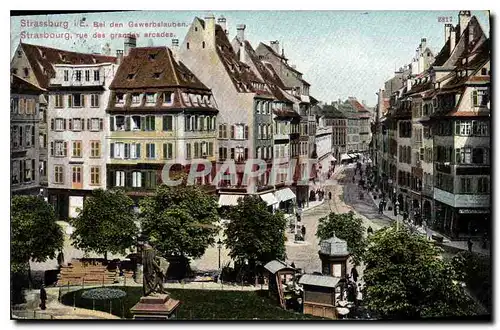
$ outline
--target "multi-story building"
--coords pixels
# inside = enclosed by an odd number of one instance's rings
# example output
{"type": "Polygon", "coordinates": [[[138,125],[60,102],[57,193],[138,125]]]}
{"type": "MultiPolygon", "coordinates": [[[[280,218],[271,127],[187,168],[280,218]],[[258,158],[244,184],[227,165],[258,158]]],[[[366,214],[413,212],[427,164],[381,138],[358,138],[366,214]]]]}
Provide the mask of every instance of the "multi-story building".
{"type": "Polygon", "coordinates": [[[372,116],[371,111],[367,109],[365,105],[361,103],[354,97],[349,97],[348,101],[351,105],[356,110],[358,114],[359,140],[358,147],[354,150],[358,150],[360,153],[367,154],[369,151],[369,145],[371,141],[371,130],[372,116]]]}
{"type": "MultiPolygon", "coordinates": [[[[109,117],[109,161],[107,170],[108,178],[107,187],[123,187],[134,199],[152,193],[161,182],[162,172],[166,163],[170,164],[169,173],[173,176],[175,171],[190,170],[191,161],[203,159],[211,163],[211,170],[207,175],[197,178],[196,184],[210,185],[215,174],[217,142],[217,105],[211,91],[180,61],[176,60],[171,50],[165,47],[135,47],[135,40],[129,39],[128,45],[125,49],[123,56],[119,55],[120,65],[110,86],[111,94],[107,110],[109,117]]],[[[238,130],[231,128],[231,135],[243,140],[248,133],[242,128],[238,130]]],[[[237,154],[232,150],[233,159],[243,158],[243,152],[237,154]]],[[[228,132],[219,130],[219,134],[225,133],[227,137],[228,132]]]]}
{"type": "Polygon", "coordinates": [[[357,154],[360,149],[360,137],[359,118],[359,114],[356,109],[352,106],[348,100],[343,102],[339,101],[333,105],[344,114],[347,120],[347,132],[346,149],[346,153],[351,154],[357,154]]]}
{"type": "Polygon", "coordinates": [[[50,124],[48,137],[49,153],[48,159],[49,177],[49,200],[54,206],[59,218],[76,217],[78,213],[77,209],[83,207],[84,198],[90,194],[92,190],[106,187],[106,173],[107,147],[105,141],[107,133],[106,115],[105,111],[109,97],[109,86],[116,71],[116,63],[101,63],[99,64],[54,64],[54,70],[48,89],[48,98],[47,119],[50,124]]]}
{"type": "MultiPolygon", "coordinates": [[[[48,163],[48,138],[50,134],[50,128],[47,124],[47,111],[49,105],[48,95],[49,87],[51,78],[55,75],[55,70],[54,65],[58,64],[67,65],[91,65],[103,63],[115,63],[116,59],[115,57],[96,54],[87,54],[58,49],[42,46],[20,43],[17,48],[14,56],[11,61],[11,72],[19,76],[25,80],[45,90],[39,97],[39,112],[40,120],[38,124],[39,143],[40,147],[39,152],[39,162],[40,182],[42,187],[47,186],[49,181],[54,179],[53,169],[49,168],[48,163]]],[[[64,218],[68,217],[69,205],[64,206],[60,204],[62,208],[58,214],[64,218]]],[[[43,194],[47,196],[46,188],[43,194]]]]}
{"type": "MultiPolygon", "coordinates": [[[[306,164],[311,159],[317,159],[317,153],[315,147],[315,140],[316,118],[311,112],[312,106],[317,103],[309,94],[310,84],[303,79],[303,74],[297,70],[295,66],[290,65],[284,54],[283,48],[280,55],[280,42],[276,40],[267,45],[261,42],[256,49],[257,54],[261,60],[269,63],[282,81],[286,92],[293,97],[294,103],[294,111],[298,113],[301,117],[300,126],[300,132],[299,167],[300,176],[304,177],[306,173],[306,166],[301,164],[306,164]]],[[[307,203],[309,195],[309,186],[297,186],[297,199],[307,203]]],[[[312,180],[316,177],[316,169],[314,165],[309,174],[309,179],[312,180]]]]}
{"type": "Polygon", "coordinates": [[[273,156],[273,137],[272,130],[273,126],[272,103],[274,97],[266,88],[265,82],[254,74],[251,68],[243,62],[246,52],[240,52],[239,58],[228,39],[224,21],[216,24],[214,15],[208,15],[205,19],[195,18],[178,52],[185,64],[204,84],[210,88],[218,104],[218,137],[219,151],[217,155],[219,162],[218,167],[227,159],[235,160],[237,182],[221,181],[218,187],[220,205],[234,205],[242,194],[258,194],[270,207],[279,204],[273,194],[274,187],[268,185],[273,156]],[[258,149],[262,158],[266,161],[268,168],[262,181],[257,178],[251,178],[246,182],[242,182],[246,160],[257,154],[258,149]]]}
{"type": "MultiPolygon", "coordinates": [[[[390,83],[392,90],[396,81],[401,82],[400,89],[391,94],[390,109],[386,117],[378,121],[378,156],[376,163],[381,169],[387,180],[382,177],[382,188],[387,189],[386,183],[397,179],[397,185],[389,188],[390,192],[394,189],[401,206],[399,210],[408,212],[409,217],[419,224],[424,221],[434,229],[449,237],[469,236],[489,232],[491,224],[490,203],[490,108],[489,104],[490,86],[490,44],[476,18],[471,16],[469,11],[460,11],[457,25],[445,24],[445,44],[435,58],[425,45],[426,39],[422,40],[417,52],[419,60],[414,59],[409,70],[400,70],[390,83]],[[397,153],[396,177],[390,158],[397,153]],[[397,133],[397,139],[392,138],[397,133]]],[[[385,96],[380,90],[378,108],[382,109],[385,96]]]]}
{"type": "MultiPolygon", "coordinates": [[[[300,115],[293,110],[294,98],[284,92],[285,86],[270,64],[261,60],[252,47],[248,40],[245,39],[245,25],[237,25],[237,34],[232,42],[232,46],[239,58],[247,64],[256,75],[266,84],[266,88],[272,94],[274,98],[270,106],[272,111],[273,127],[270,132],[273,134],[273,151],[274,155],[273,160],[273,165],[276,172],[274,185],[275,191],[274,195],[279,203],[279,208],[291,212],[296,201],[296,195],[289,187],[285,187],[286,183],[292,183],[292,187],[296,192],[296,184],[294,185],[295,168],[291,167],[290,164],[292,159],[298,160],[299,134],[300,115]],[[287,170],[283,173],[281,169],[287,170]],[[280,169],[278,174],[278,166],[280,169]]],[[[256,158],[262,159],[262,152],[259,147],[256,152],[256,158]]],[[[257,115],[259,115],[259,109],[257,108],[257,115]]]]}
{"type": "Polygon", "coordinates": [[[484,33],[476,17],[471,17],[470,11],[460,11],[458,26],[445,26],[447,39],[431,70],[434,86],[438,89],[432,98],[433,112],[431,116],[431,126],[434,138],[433,148],[434,160],[434,195],[436,214],[433,225],[435,229],[453,237],[477,235],[484,233],[491,234],[491,211],[490,196],[491,192],[490,177],[491,172],[490,159],[491,138],[490,119],[490,41],[484,33]]]}
{"type": "Polygon", "coordinates": [[[347,129],[347,119],[345,115],[340,111],[333,105],[324,105],[321,111],[321,116],[324,122],[324,126],[332,127],[332,142],[331,149],[332,155],[338,163],[339,161],[340,163],[341,155],[346,153],[347,129]]]}
{"type": "Polygon", "coordinates": [[[11,132],[10,143],[11,175],[11,194],[36,195],[41,194],[40,187],[39,154],[40,147],[38,135],[40,117],[39,108],[39,96],[45,91],[37,86],[15,75],[11,75],[10,92],[11,90],[10,101],[11,114],[10,128],[11,132]]]}

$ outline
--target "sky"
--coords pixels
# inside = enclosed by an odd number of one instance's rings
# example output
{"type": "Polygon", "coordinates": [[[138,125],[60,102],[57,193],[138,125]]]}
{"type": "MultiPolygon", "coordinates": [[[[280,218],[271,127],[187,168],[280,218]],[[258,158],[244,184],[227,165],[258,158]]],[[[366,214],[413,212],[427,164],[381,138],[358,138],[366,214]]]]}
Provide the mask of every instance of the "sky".
{"type": "MultiPolygon", "coordinates": [[[[212,11],[216,18],[224,16],[227,21],[230,41],[235,37],[237,24],[246,24],[245,37],[255,49],[261,41],[268,44],[272,40],[279,40],[290,63],[303,73],[303,78],[311,84],[310,94],[321,101],[328,102],[353,96],[373,107],[376,103],[376,93],[393,74],[395,69],[410,63],[422,38],[427,38],[427,45],[436,55],[444,44],[444,23],[439,18],[445,18],[455,26],[458,22],[458,11],[212,11]]],[[[26,16],[11,17],[11,58],[23,35],[23,42],[80,52],[101,52],[105,44],[109,42],[113,56],[117,49],[123,49],[123,38],[111,38],[111,34],[138,33],[137,46],[170,46],[172,37],[183,40],[190,24],[196,16],[203,18],[210,12],[202,11],[130,11],[126,12],[115,12],[26,16]],[[181,23],[181,27],[142,28],[128,26],[129,22],[139,23],[152,22],[181,23]],[[34,22],[66,22],[68,27],[26,26],[34,22]],[[144,32],[166,32],[174,35],[145,38],[144,32]],[[34,38],[32,33],[54,33],[46,38],[34,38]],[[112,22],[124,24],[122,28],[110,27],[112,22]],[[105,38],[98,38],[95,33],[105,34],[105,38]],[[93,26],[97,22],[105,25],[93,26]],[[65,33],[72,36],[68,40],[65,33]]],[[[489,36],[490,25],[488,11],[472,11],[472,15],[477,17],[485,33],[489,36]]]]}

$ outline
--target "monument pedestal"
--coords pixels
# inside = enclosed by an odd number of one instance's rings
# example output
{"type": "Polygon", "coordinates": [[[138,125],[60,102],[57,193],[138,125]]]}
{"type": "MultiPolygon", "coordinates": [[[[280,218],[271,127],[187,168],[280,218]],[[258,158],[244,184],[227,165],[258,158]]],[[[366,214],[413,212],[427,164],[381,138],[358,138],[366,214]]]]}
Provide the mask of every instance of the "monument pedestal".
{"type": "Polygon", "coordinates": [[[181,301],[170,298],[168,294],[154,294],[149,296],[141,297],[140,301],[130,310],[133,315],[133,319],[146,320],[164,320],[172,318],[175,316],[175,312],[181,301]]]}

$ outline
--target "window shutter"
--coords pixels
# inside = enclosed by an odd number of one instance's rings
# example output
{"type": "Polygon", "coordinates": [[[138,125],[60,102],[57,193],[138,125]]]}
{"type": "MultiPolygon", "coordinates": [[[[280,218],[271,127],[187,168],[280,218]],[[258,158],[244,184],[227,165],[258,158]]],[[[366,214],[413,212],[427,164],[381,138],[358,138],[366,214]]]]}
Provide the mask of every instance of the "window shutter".
{"type": "Polygon", "coordinates": [[[66,130],[67,126],[67,119],[63,119],[63,129],[66,130]]]}
{"type": "Polygon", "coordinates": [[[151,126],[150,124],[150,129],[151,131],[155,131],[155,118],[157,117],[153,116],[150,116],[151,126]]]}
{"type": "Polygon", "coordinates": [[[219,126],[219,135],[218,133],[219,138],[222,138],[223,136],[223,129],[221,124],[219,124],[218,128],[219,126]]]}
{"type": "MultiPolygon", "coordinates": [[[[167,144],[164,143],[163,146],[163,159],[167,159],[168,158],[167,155],[167,144]]],[[[164,120],[165,123],[165,117],[163,118],[164,120]]]]}
{"type": "Polygon", "coordinates": [[[213,142],[209,142],[208,147],[208,154],[209,156],[213,156],[213,142]]]}
{"type": "Polygon", "coordinates": [[[144,131],[146,130],[146,119],[149,117],[141,117],[141,130],[144,131]]]}
{"type": "Polygon", "coordinates": [[[54,142],[51,141],[50,144],[50,155],[53,156],[54,156],[54,142]]]}
{"type": "Polygon", "coordinates": [[[168,157],[169,159],[173,158],[173,145],[172,143],[168,143],[168,157]]]}
{"type": "Polygon", "coordinates": [[[231,154],[231,159],[234,159],[235,157],[235,148],[231,148],[230,150],[231,154]]]}
{"type": "Polygon", "coordinates": [[[248,148],[245,148],[244,151],[244,159],[247,160],[248,158],[248,148]]]}
{"type": "Polygon", "coordinates": [[[67,156],[67,142],[64,142],[64,156],[67,156]]]}
{"type": "Polygon", "coordinates": [[[244,139],[248,140],[249,130],[248,125],[245,125],[244,132],[244,139]]]}
{"type": "Polygon", "coordinates": [[[136,144],[136,156],[138,159],[141,158],[141,144],[136,144]]]}
{"type": "Polygon", "coordinates": [[[53,119],[51,119],[50,126],[51,126],[51,130],[53,131],[55,126],[55,120],[53,119]]]}
{"type": "Polygon", "coordinates": [[[150,152],[150,144],[146,144],[146,158],[150,158],[151,157],[150,152]]]}
{"type": "Polygon", "coordinates": [[[71,108],[72,106],[72,102],[73,96],[74,95],[70,94],[68,96],[68,107],[71,108]]]}
{"type": "Polygon", "coordinates": [[[125,173],[125,186],[128,187],[132,187],[132,173],[134,172],[128,171],[126,172],[125,173]]]}
{"type": "MultiPolygon", "coordinates": [[[[81,124],[81,128],[83,132],[85,129],[85,120],[84,118],[80,118],[81,124]]],[[[88,129],[90,126],[91,125],[88,125],[88,129]]]]}
{"type": "Polygon", "coordinates": [[[112,115],[110,118],[110,131],[114,131],[114,125],[115,127],[114,122],[114,118],[112,115]]]}
{"type": "Polygon", "coordinates": [[[87,119],[87,129],[90,130],[91,130],[91,119],[89,119],[91,118],[87,119]]]}
{"type": "Polygon", "coordinates": [[[230,130],[230,135],[231,139],[234,139],[235,133],[235,129],[234,125],[231,125],[230,130]]]}
{"type": "Polygon", "coordinates": [[[125,131],[130,131],[131,127],[131,123],[130,120],[131,120],[130,116],[126,116],[128,117],[125,117],[125,131]]]}
{"type": "Polygon", "coordinates": [[[124,157],[125,159],[129,159],[130,157],[130,145],[129,143],[125,143],[124,146],[124,157]]]}
{"type": "Polygon", "coordinates": [[[111,143],[110,146],[110,158],[114,158],[114,153],[115,147],[114,143],[111,143]]]}
{"type": "Polygon", "coordinates": [[[163,131],[167,131],[167,116],[163,116],[162,119],[162,127],[163,125],[162,129],[163,131]]]}
{"type": "MultiPolygon", "coordinates": [[[[99,120],[99,130],[101,130],[102,132],[103,128],[103,120],[101,117],[99,120]]],[[[91,126],[89,125],[88,125],[89,127],[91,126]]]]}
{"type": "Polygon", "coordinates": [[[69,130],[72,130],[73,129],[72,120],[73,119],[69,119],[69,130]]]}
{"type": "Polygon", "coordinates": [[[223,148],[221,147],[219,147],[219,159],[221,160],[225,159],[223,157],[223,148]]]}
{"type": "Polygon", "coordinates": [[[85,103],[86,95],[84,94],[80,94],[81,98],[81,103],[82,107],[85,107],[85,103]]]}

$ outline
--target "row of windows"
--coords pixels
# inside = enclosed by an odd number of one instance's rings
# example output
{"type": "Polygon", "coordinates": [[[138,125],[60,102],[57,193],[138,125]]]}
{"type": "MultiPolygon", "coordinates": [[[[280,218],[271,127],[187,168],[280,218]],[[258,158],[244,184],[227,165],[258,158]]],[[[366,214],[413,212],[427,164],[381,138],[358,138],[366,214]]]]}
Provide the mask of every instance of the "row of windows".
{"type": "Polygon", "coordinates": [[[32,115],[36,114],[36,100],[33,98],[24,98],[12,97],[10,100],[11,114],[14,115],[32,115]]]}
{"type": "MultiPolygon", "coordinates": [[[[50,141],[50,156],[55,157],[68,157],[68,142],[62,140],[50,141]]],[[[71,150],[71,157],[76,158],[81,158],[84,153],[83,142],[80,140],[75,140],[70,142],[71,150]]],[[[85,148],[89,148],[90,152],[90,158],[101,158],[101,142],[97,140],[89,141],[89,145],[85,148]]]]}
{"type": "MultiPolygon", "coordinates": [[[[83,165],[72,165],[70,167],[71,179],[71,183],[74,184],[79,185],[83,184],[83,165]]],[[[65,184],[65,166],[61,165],[54,165],[54,173],[52,181],[55,184],[65,184]]],[[[90,166],[90,185],[94,185],[96,186],[101,185],[101,166],[90,166]]]]}
{"type": "Polygon", "coordinates": [[[455,135],[464,136],[490,136],[490,124],[488,121],[466,120],[455,121],[455,135]]]}
{"type": "Polygon", "coordinates": [[[412,148],[409,146],[401,146],[400,144],[399,148],[398,159],[400,163],[404,163],[411,164],[411,156],[412,148]]]}
{"type": "Polygon", "coordinates": [[[15,160],[11,161],[11,184],[16,185],[14,184],[29,183],[36,180],[35,159],[26,159],[22,160],[15,160]]]}
{"type": "Polygon", "coordinates": [[[11,148],[31,147],[35,147],[35,125],[11,125],[11,148]]]}
{"type": "MultiPolygon", "coordinates": [[[[99,81],[100,79],[100,71],[98,70],[73,70],[72,69],[71,74],[72,81],[82,81],[82,72],[86,82],[87,82],[91,81],[91,77],[93,77],[93,81],[99,81]]],[[[70,80],[70,70],[63,70],[63,78],[66,82],[70,80]]]]}
{"type": "Polygon", "coordinates": [[[155,189],[158,184],[158,176],[156,171],[149,170],[141,171],[126,171],[119,170],[115,171],[111,171],[108,177],[110,186],[115,187],[127,187],[138,188],[155,189]]]}
{"type": "Polygon", "coordinates": [[[454,180],[453,176],[441,173],[437,173],[435,177],[435,187],[439,189],[453,193],[462,194],[490,194],[490,186],[489,177],[467,177],[459,176],[456,181],[454,180]],[[455,187],[455,183],[457,184],[455,187]]]}
{"type": "MultiPolygon", "coordinates": [[[[141,143],[129,143],[117,142],[110,144],[110,158],[115,159],[141,159],[141,143]]],[[[214,146],[213,142],[196,142],[192,143],[186,143],[186,153],[185,155],[186,159],[206,157],[207,156],[214,156],[214,146]]],[[[176,157],[174,150],[174,143],[162,143],[161,155],[158,154],[157,149],[157,145],[154,143],[145,143],[145,159],[172,159],[176,157]]]]}
{"type": "Polygon", "coordinates": [[[236,124],[232,125],[224,124],[219,124],[219,133],[218,135],[219,139],[227,139],[228,137],[228,125],[230,130],[229,134],[229,138],[231,139],[240,140],[244,140],[248,139],[248,131],[249,129],[247,125],[243,124],[236,124]]]}
{"type": "Polygon", "coordinates": [[[73,93],[68,95],[60,94],[55,94],[51,96],[51,98],[55,108],[63,108],[66,102],[68,108],[80,108],[85,107],[90,98],[90,107],[95,108],[100,107],[100,100],[101,94],[91,94],[73,93]]]}
{"type": "Polygon", "coordinates": [[[104,124],[102,118],[87,118],[85,121],[85,118],[68,118],[70,119],[62,118],[52,118],[50,123],[51,131],[62,131],[66,130],[75,131],[82,131],[87,130],[96,132],[104,130],[104,124]]]}

